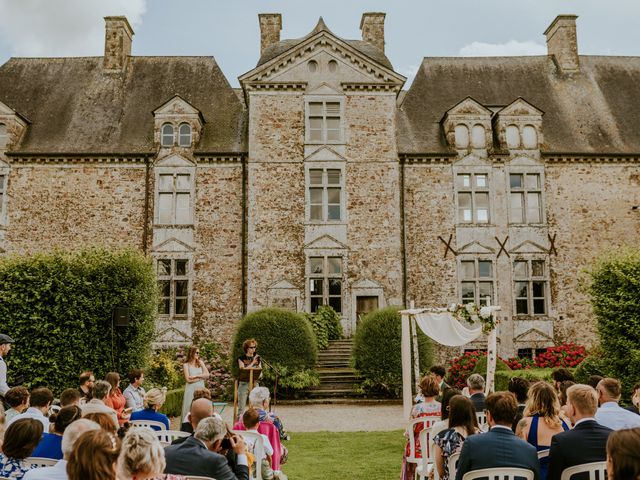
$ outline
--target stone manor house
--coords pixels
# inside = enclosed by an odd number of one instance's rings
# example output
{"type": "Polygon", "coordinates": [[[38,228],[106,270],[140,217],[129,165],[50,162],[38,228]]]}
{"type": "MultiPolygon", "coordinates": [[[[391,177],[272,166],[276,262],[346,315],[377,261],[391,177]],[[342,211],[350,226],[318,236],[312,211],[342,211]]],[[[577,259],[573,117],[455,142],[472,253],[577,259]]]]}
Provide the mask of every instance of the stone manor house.
{"type": "Polygon", "coordinates": [[[158,343],[188,343],[194,335],[228,343],[242,314],[270,305],[309,312],[326,303],[340,313],[346,333],[353,334],[362,313],[388,305],[445,306],[453,302],[490,300],[500,306],[500,354],[507,356],[565,342],[594,343],[595,323],[580,280],[596,256],[626,244],[636,244],[640,227],[640,57],[579,56],[575,15],[559,15],[545,32],[549,55],[481,58],[424,58],[414,81],[408,86],[385,54],[384,13],[364,13],[360,26],[362,39],[339,38],[322,21],[304,38],[281,40],[281,15],[260,14],[261,45],[257,65],[239,78],[241,89],[233,89],[212,57],[131,56],[133,31],[125,17],[107,17],[104,56],[76,58],[12,58],[0,67],[0,255],[96,245],[137,248],[154,258],[161,294],[158,316],[158,343]]]}

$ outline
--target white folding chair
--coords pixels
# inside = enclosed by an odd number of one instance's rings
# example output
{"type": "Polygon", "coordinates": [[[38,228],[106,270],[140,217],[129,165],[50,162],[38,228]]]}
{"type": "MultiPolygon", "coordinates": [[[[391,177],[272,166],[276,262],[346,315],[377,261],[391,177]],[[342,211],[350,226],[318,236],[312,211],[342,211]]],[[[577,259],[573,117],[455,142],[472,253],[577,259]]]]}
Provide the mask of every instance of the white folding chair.
{"type": "Polygon", "coordinates": [[[161,443],[165,445],[171,444],[175,439],[179,438],[188,437],[192,435],[187,432],[172,430],[162,430],[158,431],[154,430],[154,433],[161,443]]]}
{"type": "Polygon", "coordinates": [[[486,432],[488,429],[486,414],[483,412],[476,412],[477,421],[480,429],[482,432],[486,432]]]}
{"type": "Polygon", "coordinates": [[[145,427],[154,430],[152,427],[157,427],[161,430],[167,430],[166,425],[162,422],[150,420],[134,420],[130,422],[132,426],[139,427],[145,427]]]}
{"type": "Polygon", "coordinates": [[[542,450],[537,453],[538,457],[539,460],[543,458],[549,457],[550,449],[544,449],[546,450],[542,450]]]}
{"type": "Polygon", "coordinates": [[[429,471],[428,465],[430,457],[430,448],[429,444],[430,440],[430,428],[441,419],[439,416],[424,416],[410,420],[406,430],[409,438],[409,451],[405,461],[417,464],[416,472],[416,476],[425,478],[429,471]],[[415,426],[422,425],[423,427],[420,433],[420,439],[422,459],[417,457],[415,437],[415,426]],[[422,431],[428,430],[424,435],[424,441],[422,431]]]}
{"type": "Polygon", "coordinates": [[[59,460],[41,457],[28,457],[24,459],[24,463],[28,465],[32,468],[37,468],[54,466],[59,460]]]}
{"type": "Polygon", "coordinates": [[[449,478],[451,479],[455,479],[456,474],[457,470],[457,466],[460,455],[460,452],[451,455],[448,460],[448,466],[449,478]]]}
{"type": "Polygon", "coordinates": [[[211,477],[201,476],[190,476],[188,475],[184,477],[187,480],[215,480],[215,479],[211,477]]]}
{"type": "Polygon", "coordinates": [[[589,480],[604,480],[606,471],[606,461],[601,462],[596,462],[579,465],[567,468],[563,470],[561,476],[561,480],[571,480],[572,476],[573,476],[579,473],[589,473],[589,480]]]}
{"type": "Polygon", "coordinates": [[[245,439],[250,439],[254,445],[252,453],[253,453],[255,460],[255,476],[251,470],[249,476],[250,480],[262,480],[261,467],[262,459],[266,457],[262,435],[256,432],[238,430],[234,430],[233,433],[237,435],[241,436],[245,439]]]}
{"type": "Polygon", "coordinates": [[[523,478],[527,480],[534,480],[534,472],[527,469],[517,468],[501,467],[499,468],[493,468],[476,470],[468,472],[462,477],[462,480],[474,480],[482,478],[487,478],[490,480],[514,480],[517,478],[523,478]]]}

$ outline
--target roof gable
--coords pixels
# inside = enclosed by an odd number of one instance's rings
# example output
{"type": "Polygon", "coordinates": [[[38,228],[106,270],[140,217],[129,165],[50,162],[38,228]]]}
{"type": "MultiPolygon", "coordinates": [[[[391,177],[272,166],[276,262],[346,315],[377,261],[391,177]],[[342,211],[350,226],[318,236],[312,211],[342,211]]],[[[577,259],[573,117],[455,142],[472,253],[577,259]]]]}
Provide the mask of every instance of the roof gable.
{"type": "Polygon", "coordinates": [[[468,117],[466,116],[489,118],[492,116],[492,111],[487,108],[472,97],[467,97],[455,105],[446,112],[445,118],[455,116],[468,117]]]}
{"type": "Polygon", "coordinates": [[[502,116],[532,117],[538,117],[544,115],[544,112],[523,99],[524,98],[519,97],[510,104],[501,109],[497,113],[497,115],[502,116]]]}
{"type": "Polygon", "coordinates": [[[174,115],[178,114],[183,115],[197,115],[204,122],[201,112],[195,107],[178,95],[177,94],[165,102],[159,107],[153,111],[154,116],[165,115],[174,115]]]}

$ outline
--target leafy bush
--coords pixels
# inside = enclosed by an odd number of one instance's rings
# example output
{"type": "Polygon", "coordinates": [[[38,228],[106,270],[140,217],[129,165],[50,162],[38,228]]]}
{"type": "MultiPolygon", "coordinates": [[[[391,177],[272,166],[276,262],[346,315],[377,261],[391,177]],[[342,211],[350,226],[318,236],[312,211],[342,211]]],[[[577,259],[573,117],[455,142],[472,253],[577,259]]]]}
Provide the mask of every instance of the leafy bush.
{"type": "Polygon", "coordinates": [[[610,363],[610,374],[621,381],[625,397],[629,396],[632,386],[640,377],[640,250],[629,250],[616,253],[599,261],[590,274],[591,282],[588,288],[591,298],[591,303],[596,316],[601,348],[604,355],[610,363]]]}
{"type": "Polygon", "coordinates": [[[160,411],[166,415],[172,417],[180,417],[182,414],[182,406],[185,388],[183,386],[182,388],[170,390],[166,392],[165,402],[163,406],[160,411]]]}
{"type": "Polygon", "coordinates": [[[328,348],[329,342],[329,338],[328,325],[323,321],[325,320],[317,315],[309,314],[305,314],[305,318],[309,321],[315,336],[316,344],[318,350],[324,350],[328,348]]]}
{"type": "Polygon", "coordinates": [[[463,389],[466,385],[466,379],[473,373],[479,359],[484,357],[488,354],[483,351],[475,350],[477,351],[471,351],[465,352],[462,356],[455,358],[452,362],[447,375],[447,383],[452,386],[458,389],[463,389]]]}
{"type": "Polygon", "coordinates": [[[605,357],[603,355],[601,351],[594,351],[582,361],[576,369],[575,374],[575,382],[586,384],[590,376],[597,375],[604,377],[615,375],[612,371],[611,362],[605,357]]]}
{"type": "Polygon", "coordinates": [[[155,326],[157,307],[157,283],[151,260],[135,250],[110,251],[98,248],[75,253],[56,252],[31,256],[13,256],[0,259],[0,317],[2,321],[2,332],[11,335],[18,343],[8,358],[9,372],[25,376],[27,386],[45,385],[58,392],[67,387],[77,385],[78,373],[90,369],[99,377],[112,370],[126,372],[133,368],[144,368],[148,363],[155,326]],[[112,324],[112,311],[115,306],[127,306],[129,310],[129,325],[125,328],[115,328],[112,324]]]}
{"type": "MultiPolygon", "coordinates": [[[[279,388],[287,389],[296,390],[304,389],[318,384],[315,366],[317,359],[317,347],[312,327],[302,314],[275,308],[267,308],[249,314],[239,323],[233,342],[233,353],[231,361],[231,370],[233,375],[237,375],[239,370],[236,359],[244,354],[242,347],[243,340],[254,338],[258,341],[258,350],[261,357],[279,372],[279,388]]],[[[261,382],[272,388],[275,375],[266,364],[261,382]]]]}
{"type": "MultiPolygon", "coordinates": [[[[370,313],[363,317],[356,331],[353,356],[354,365],[363,379],[362,385],[367,392],[382,393],[394,396],[399,396],[402,390],[401,333],[401,316],[397,307],[387,307],[370,313]]],[[[420,365],[423,372],[427,372],[432,364],[432,346],[429,339],[419,331],[418,337],[420,365]]]]}
{"type": "Polygon", "coordinates": [[[229,367],[229,360],[228,356],[222,349],[220,345],[214,342],[206,342],[200,346],[200,356],[203,360],[210,374],[210,376],[206,383],[206,387],[210,390],[213,399],[233,399],[233,379],[229,367]]]}
{"type": "MultiPolygon", "coordinates": [[[[472,373],[478,373],[486,377],[488,358],[486,352],[483,356],[479,357],[473,369],[472,373]]],[[[496,359],[496,372],[501,371],[507,371],[512,370],[502,358],[498,357],[496,359]]]]}
{"type": "Polygon", "coordinates": [[[586,347],[573,344],[565,344],[554,347],[547,347],[546,352],[536,355],[535,362],[535,366],[539,368],[545,368],[574,367],[581,363],[586,356],[586,347]]]}
{"type": "Polygon", "coordinates": [[[526,357],[512,357],[504,361],[509,367],[510,369],[515,370],[530,369],[534,367],[535,365],[534,361],[530,358],[526,357]]]}
{"type": "Polygon", "coordinates": [[[495,378],[495,391],[507,391],[510,378],[515,377],[522,377],[533,383],[534,382],[542,380],[548,382],[552,381],[551,373],[555,370],[551,368],[533,368],[528,370],[524,370],[496,371],[495,378]]]}
{"type": "Polygon", "coordinates": [[[148,389],[151,386],[160,388],[165,387],[170,390],[179,388],[185,384],[181,363],[176,361],[176,348],[168,348],[155,351],[151,358],[149,365],[145,372],[145,383],[148,389]]]}
{"type": "Polygon", "coordinates": [[[326,305],[318,308],[315,314],[306,314],[306,317],[309,321],[315,334],[318,349],[323,350],[327,348],[329,344],[329,340],[340,340],[343,336],[343,331],[340,321],[340,317],[330,306],[326,305]]]}

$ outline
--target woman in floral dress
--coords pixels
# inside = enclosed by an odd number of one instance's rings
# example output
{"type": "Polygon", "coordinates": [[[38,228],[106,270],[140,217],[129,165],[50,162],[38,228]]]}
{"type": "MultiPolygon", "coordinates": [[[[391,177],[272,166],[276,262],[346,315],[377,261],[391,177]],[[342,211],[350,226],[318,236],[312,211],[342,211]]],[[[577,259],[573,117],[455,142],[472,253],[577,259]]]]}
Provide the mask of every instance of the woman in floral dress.
{"type": "MultiPolygon", "coordinates": [[[[435,397],[440,394],[439,383],[433,374],[423,377],[420,383],[420,388],[422,395],[422,401],[419,401],[412,409],[410,418],[413,419],[424,417],[437,417],[438,421],[441,414],[441,403],[435,400],[435,397]]],[[[401,480],[413,480],[415,476],[416,463],[406,462],[406,458],[409,454],[410,444],[408,440],[403,460],[403,466],[401,474],[401,480]]],[[[405,432],[405,436],[413,435],[415,444],[415,456],[421,459],[421,448],[419,440],[420,433],[423,429],[423,424],[415,424],[413,432],[405,432]]]]}

